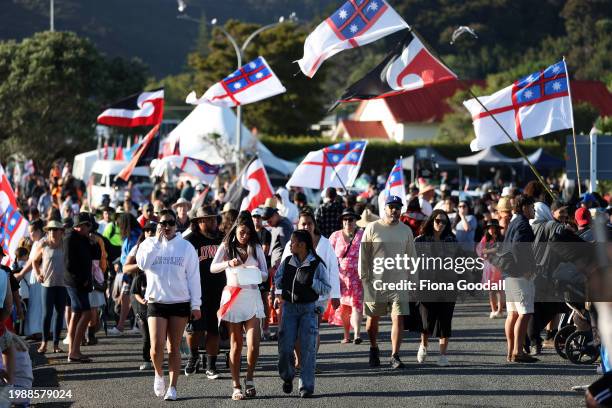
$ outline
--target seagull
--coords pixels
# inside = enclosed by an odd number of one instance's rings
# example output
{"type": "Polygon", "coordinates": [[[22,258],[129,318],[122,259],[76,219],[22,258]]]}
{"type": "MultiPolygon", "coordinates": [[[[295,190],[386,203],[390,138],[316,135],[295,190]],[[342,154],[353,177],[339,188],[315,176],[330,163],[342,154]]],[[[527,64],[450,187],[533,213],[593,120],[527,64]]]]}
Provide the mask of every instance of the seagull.
{"type": "Polygon", "coordinates": [[[478,36],[475,31],[471,28],[467,26],[460,26],[453,32],[450,43],[452,46],[458,37],[459,38],[462,34],[467,33],[471,34],[474,38],[478,38],[478,36]]]}

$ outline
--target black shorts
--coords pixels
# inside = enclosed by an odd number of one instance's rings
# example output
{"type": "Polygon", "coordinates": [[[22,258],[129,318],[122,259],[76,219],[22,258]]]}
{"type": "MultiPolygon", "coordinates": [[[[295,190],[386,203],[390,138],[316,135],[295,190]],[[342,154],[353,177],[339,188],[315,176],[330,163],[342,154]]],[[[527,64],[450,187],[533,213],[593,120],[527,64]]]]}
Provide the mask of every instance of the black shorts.
{"type": "Polygon", "coordinates": [[[167,319],[171,317],[184,317],[188,318],[191,314],[191,306],[189,302],[185,302],[183,303],[168,304],[160,303],[148,303],[147,308],[147,313],[148,317],[159,317],[167,319]]]}
{"type": "Polygon", "coordinates": [[[219,324],[217,316],[217,312],[220,306],[222,291],[205,292],[201,312],[201,319],[193,321],[191,318],[187,326],[187,333],[200,332],[207,332],[214,335],[219,335],[219,324]]]}
{"type": "Polygon", "coordinates": [[[452,321],[455,303],[453,302],[420,302],[420,311],[423,327],[423,332],[428,334],[433,337],[444,338],[451,338],[452,321]]]}

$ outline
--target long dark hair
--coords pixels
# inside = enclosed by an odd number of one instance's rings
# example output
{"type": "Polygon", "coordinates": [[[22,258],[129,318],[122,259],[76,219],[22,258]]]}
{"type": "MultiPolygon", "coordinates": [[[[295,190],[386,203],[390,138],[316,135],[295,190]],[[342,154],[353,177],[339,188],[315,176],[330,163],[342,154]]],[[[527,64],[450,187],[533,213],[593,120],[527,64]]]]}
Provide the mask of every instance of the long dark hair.
{"type": "Polygon", "coordinates": [[[117,226],[119,227],[121,236],[123,239],[128,238],[132,230],[141,230],[140,225],[137,220],[135,216],[130,213],[123,213],[118,216],[117,222],[117,226]]]}
{"type": "Polygon", "coordinates": [[[447,236],[452,234],[452,231],[449,218],[445,211],[440,209],[435,209],[432,213],[425,221],[421,227],[420,232],[421,235],[430,236],[434,236],[434,221],[438,215],[442,214],[447,221],[443,230],[440,236],[441,240],[447,236]]]}
{"type": "Polygon", "coordinates": [[[251,248],[255,257],[256,257],[256,248],[260,243],[251,215],[248,211],[241,211],[238,215],[234,223],[223,239],[223,243],[225,244],[229,259],[237,258],[237,247],[238,243],[236,237],[236,231],[239,226],[246,226],[249,230],[249,241],[247,245],[251,248]]]}
{"type": "Polygon", "coordinates": [[[293,231],[292,235],[298,242],[302,242],[306,244],[307,250],[310,253],[321,263],[325,266],[326,265],[322,258],[317,254],[310,234],[306,229],[301,229],[293,231]]]}

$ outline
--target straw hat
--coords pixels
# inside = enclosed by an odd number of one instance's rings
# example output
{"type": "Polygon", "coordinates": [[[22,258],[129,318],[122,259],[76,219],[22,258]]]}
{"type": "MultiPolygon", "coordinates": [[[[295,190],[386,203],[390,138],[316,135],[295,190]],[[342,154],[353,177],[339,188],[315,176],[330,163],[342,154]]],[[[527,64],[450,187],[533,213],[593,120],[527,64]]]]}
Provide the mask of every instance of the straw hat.
{"type": "Polygon", "coordinates": [[[432,185],[428,184],[426,184],[419,187],[419,194],[421,195],[426,193],[430,191],[434,191],[435,189],[432,185]]]}
{"type": "Polygon", "coordinates": [[[225,213],[230,211],[233,210],[237,210],[234,205],[230,202],[226,202],[228,203],[225,203],[222,209],[221,213],[225,213]]]}
{"type": "Polygon", "coordinates": [[[172,208],[175,209],[180,206],[185,206],[188,212],[190,210],[192,206],[191,202],[182,197],[180,197],[177,201],[177,202],[172,205],[172,208]]]}
{"type": "Polygon", "coordinates": [[[60,222],[56,220],[50,220],[44,228],[43,228],[45,232],[51,230],[51,229],[55,229],[64,230],[65,229],[63,224],[60,222]]]}
{"type": "Polygon", "coordinates": [[[361,215],[361,220],[357,221],[357,225],[362,228],[364,228],[370,223],[376,221],[380,219],[381,218],[371,212],[370,209],[365,209],[361,215]]]}
{"type": "Polygon", "coordinates": [[[277,206],[277,201],[275,197],[270,197],[265,200],[264,207],[276,208],[277,206]]]}
{"type": "Polygon", "coordinates": [[[499,211],[505,211],[509,212],[512,211],[512,206],[509,197],[501,197],[498,202],[496,206],[496,210],[499,211]]]}
{"type": "Polygon", "coordinates": [[[192,221],[196,221],[200,219],[217,217],[217,214],[210,211],[212,209],[209,207],[199,207],[191,219],[192,221]]]}

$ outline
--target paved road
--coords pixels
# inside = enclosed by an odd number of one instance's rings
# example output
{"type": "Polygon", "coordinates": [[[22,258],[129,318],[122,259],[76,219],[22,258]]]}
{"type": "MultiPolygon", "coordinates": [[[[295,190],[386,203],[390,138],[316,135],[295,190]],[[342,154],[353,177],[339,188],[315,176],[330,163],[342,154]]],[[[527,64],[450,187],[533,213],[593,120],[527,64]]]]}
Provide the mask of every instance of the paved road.
{"type": "MultiPolygon", "coordinates": [[[[400,372],[391,370],[385,364],[379,369],[368,368],[368,342],[357,345],[339,345],[340,330],[325,325],[322,331],[322,342],[318,362],[323,374],[317,375],[316,390],[317,398],[310,400],[297,400],[282,393],[276,369],[276,343],[263,343],[256,383],[260,397],[243,403],[248,406],[285,407],[296,403],[306,407],[389,407],[400,406],[423,407],[443,406],[448,407],[575,407],[582,405],[583,396],[570,390],[573,385],[591,383],[596,377],[594,366],[578,366],[561,359],[551,350],[546,350],[539,363],[532,365],[506,364],[505,359],[505,343],[503,335],[503,320],[489,320],[485,305],[458,305],[455,312],[449,358],[453,366],[444,368],[436,367],[437,344],[430,345],[429,360],[423,364],[416,363],[417,342],[415,333],[407,333],[401,356],[408,368],[400,372]]],[[[64,357],[35,358],[35,385],[71,390],[74,398],[70,401],[43,403],[39,400],[37,406],[95,407],[112,407],[133,406],[146,407],[167,406],[171,404],[155,398],[152,391],[153,371],[138,371],[140,341],[138,337],[102,338],[99,344],[86,351],[95,359],[95,363],[83,365],[67,364],[64,357]]],[[[196,407],[215,407],[236,406],[236,402],[230,401],[231,385],[228,372],[224,370],[219,380],[207,380],[201,373],[191,377],[180,376],[178,389],[180,401],[173,405],[196,407]]],[[[387,320],[382,327],[381,355],[387,356],[390,350],[389,337],[390,326],[387,320]]]]}

